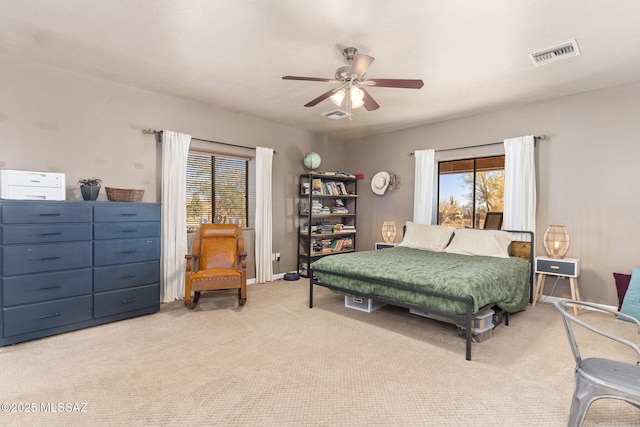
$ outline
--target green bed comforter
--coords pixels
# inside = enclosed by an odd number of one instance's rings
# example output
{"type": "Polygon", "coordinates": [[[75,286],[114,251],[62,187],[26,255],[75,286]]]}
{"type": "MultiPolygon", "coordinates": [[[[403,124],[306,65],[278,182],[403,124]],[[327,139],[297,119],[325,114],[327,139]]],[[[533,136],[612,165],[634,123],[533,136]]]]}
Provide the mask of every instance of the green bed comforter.
{"type": "Polygon", "coordinates": [[[526,309],[529,298],[529,263],[519,258],[503,258],[462,255],[400,247],[396,248],[334,255],[322,258],[312,264],[313,271],[320,282],[350,290],[358,291],[428,308],[456,314],[466,314],[464,303],[366,282],[367,277],[398,284],[464,297],[469,297],[473,304],[472,309],[474,313],[487,304],[494,303],[504,310],[511,313],[526,309]],[[316,269],[349,274],[364,278],[362,280],[348,279],[321,272],[316,269]]]}

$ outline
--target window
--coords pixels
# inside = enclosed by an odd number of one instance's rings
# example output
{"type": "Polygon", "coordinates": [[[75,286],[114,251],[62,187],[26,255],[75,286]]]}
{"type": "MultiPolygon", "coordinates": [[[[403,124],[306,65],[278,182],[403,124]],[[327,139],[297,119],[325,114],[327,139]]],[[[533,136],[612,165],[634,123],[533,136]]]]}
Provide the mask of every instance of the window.
{"type": "Polygon", "coordinates": [[[188,229],[194,229],[202,223],[235,223],[243,227],[248,227],[248,159],[236,157],[217,155],[199,152],[189,152],[187,161],[186,192],[186,212],[188,229]]]}
{"type": "Polygon", "coordinates": [[[438,224],[453,227],[460,227],[483,228],[486,212],[503,212],[504,188],[504,156],[487,157],[438,162],[438,224]]]}

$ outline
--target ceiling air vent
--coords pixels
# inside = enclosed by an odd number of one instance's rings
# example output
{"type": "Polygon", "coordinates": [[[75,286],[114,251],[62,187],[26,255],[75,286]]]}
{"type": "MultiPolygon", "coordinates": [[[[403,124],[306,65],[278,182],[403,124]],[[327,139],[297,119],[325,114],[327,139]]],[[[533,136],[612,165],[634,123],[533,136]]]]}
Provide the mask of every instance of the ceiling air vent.
{"type": "Polygon", "coordinates": [[[322,112],[322,116],[335,120],[339,120],[350,117],[352,115],[344,111],[338,109],[327,112],[323,113],[322,112]]]}
{"type": "Polygon", "coordinates": [[[536,66],[544,64],[579,55],[581,54],[576,40],[575,39],[562,44],[544,49],[529,53],[529,56],[536,66]]]}

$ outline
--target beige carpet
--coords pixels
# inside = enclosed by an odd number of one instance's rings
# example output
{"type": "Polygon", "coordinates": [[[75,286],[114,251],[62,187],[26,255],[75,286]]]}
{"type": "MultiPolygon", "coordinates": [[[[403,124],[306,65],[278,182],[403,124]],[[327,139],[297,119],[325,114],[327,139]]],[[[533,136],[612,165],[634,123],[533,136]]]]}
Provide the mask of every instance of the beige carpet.
{"type": "MultiPolygon", "coordinates": [[[[316,287],[316,304],[314,309],[307,308],[308,282],[280,282],[249,286],[247,306],[234,310],[234,296],[222,292],[202,299],[196,311],[188,311],[180,302],[164,305],[159,313],[11,346],[0,348],[0,402],[35,403],[36,413],[0,413],[0,425],[119,425],[344,426],[473,426],[566,426],[573,383],[573,362],[559,315],[552,306],[543,305],[512,316],[510,327],[499,326],[487,342],[473,344],[473,361],[464,361],[464,340],[457,336],[455,327],[409,314],[403,310],[387,307],[370,314],[344,308],[344,297],[316,287]],[[58,403],[84,404],[67,408],[86,412],[43,413],[41,403],[56,408],[58,403]]],[[[585,426],[640,426],[640,411],[623,402],[602,399],[591,406],[585,426]]],[[[590,313],[583,313],[620,334],[638,342],[638,335],[628,323],[590,313]]],[[[591,340],[588,347],[609,356],[633,358],[613,345],[591,340]]]]}

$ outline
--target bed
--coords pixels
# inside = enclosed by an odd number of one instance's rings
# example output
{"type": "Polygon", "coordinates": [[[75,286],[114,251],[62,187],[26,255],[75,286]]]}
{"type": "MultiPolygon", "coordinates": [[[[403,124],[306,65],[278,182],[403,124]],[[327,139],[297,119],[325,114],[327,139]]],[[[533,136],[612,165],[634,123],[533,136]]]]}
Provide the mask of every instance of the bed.
{"type": "Polygon", "coordinates": [[[533,269],[532,232],[464,229],[456,229],[440,226],[415,224],[407,221],[405,235],[402,242],[395,248],[373,251],[365,251],[327,256],[313,263],[311,267],[309,294],[309,307],[313,308],[313,287],[319,285],[340,293],[371,299],[450,319],[465,327],[466,359],[471,361],[472,323],[475,315],[486,307],[496,306],[503,311],[508,326],[508,314],[524,310],[533,296],[533,269]]]}

